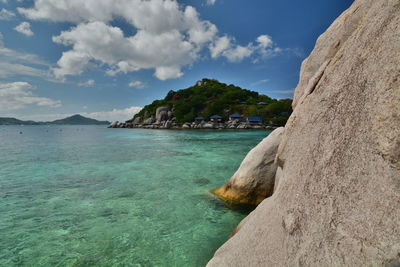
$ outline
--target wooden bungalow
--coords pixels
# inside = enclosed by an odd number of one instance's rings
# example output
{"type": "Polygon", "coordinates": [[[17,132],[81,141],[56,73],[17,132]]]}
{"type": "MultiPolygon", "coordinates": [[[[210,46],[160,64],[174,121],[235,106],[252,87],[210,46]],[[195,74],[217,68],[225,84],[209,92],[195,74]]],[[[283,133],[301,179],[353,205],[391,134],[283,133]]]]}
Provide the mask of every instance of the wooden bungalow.
{"type": "Polygon", "coordinates": [[[236,120],[238,121],[242,120],[243,117],[241,117],[243,116],[237,113],[235,113],[230,115],[229,116],[229,120],[232,121],[236,120]]]}
{"type": "Polygon", "coordinates": [[[205,118],[201,116],[199,116],[195,118],[195,122],[201,122],[205,120],[205,118]]]}
{"type": "Polygon", "coordinates": [[[223,120],[223,118],[219,115],[214,115],[210,117],[210,120],[213,122],[222,122],[223,120]]]}
{"type": "Polygon", "coordinates": [[[263,121],[261,117],[259,116],[251,116],[247,118],[247,122],[248,122],[252,124],[261,124],[263,121]]]}

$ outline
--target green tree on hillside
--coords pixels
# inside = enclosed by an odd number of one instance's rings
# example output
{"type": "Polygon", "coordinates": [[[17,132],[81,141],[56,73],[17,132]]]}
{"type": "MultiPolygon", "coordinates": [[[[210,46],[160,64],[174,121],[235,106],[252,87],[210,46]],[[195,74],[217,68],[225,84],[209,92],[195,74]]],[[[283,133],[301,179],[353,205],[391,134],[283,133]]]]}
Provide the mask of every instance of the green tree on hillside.
{"type": "Polygon", "coordinates": [[[156,100],[142,109],[135,117],[147,118],[155,115],[157,107],[168,106],[174,113],[177,122],[181,123],[193,121],[196,116],[202,116],[206,118],[216,114],[228,119],[229,114],[235,113],[239,113],[245,116],[261,116],[265,122],[271,122],[278,125],[284,125],[291,112],[291,107],[292,99],[287,99],[277,100],[250,90],[240,88],[234,85],[228,85],[212,79],[203,79],[201,86],[192,86],[188,88],[175,91],[171,89],[163,100],[156,100]],[[260,102],[268,103],[265,105],[259,105],[260,102]]]}

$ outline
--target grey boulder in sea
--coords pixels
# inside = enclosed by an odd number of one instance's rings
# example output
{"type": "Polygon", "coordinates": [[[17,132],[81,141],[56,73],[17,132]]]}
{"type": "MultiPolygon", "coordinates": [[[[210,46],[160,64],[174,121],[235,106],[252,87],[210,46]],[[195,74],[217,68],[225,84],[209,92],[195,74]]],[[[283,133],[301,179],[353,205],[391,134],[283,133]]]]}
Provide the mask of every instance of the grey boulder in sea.
{"type": "Polygon", "coordinates": [[[241,224],[237,233],[222,246],[208,264],[209,267],[218,266],[397,266],[400,262],[400,51],[400,0],[356,0],[350,8],[340,16],[318,40],[315,49],[302,65],[300,81],[295,92],[294,111],[288,121],[279,147],[276,161],[279,167],[279,186],[272,196],[264,200],[241,224]]]}
{"type": "Polygon", "coordinates": [[[275,177],[277,169],[277,165],[275,163],[275,159],[279,144],[284,131],[284,126],[276,129],[248,153],[239,168],[228,182],[223,186],[213,190],[213,193],[225,201],[235,204],[257,205],[267,197],[271,196],[273,192],[275,183],[275,177]]]}

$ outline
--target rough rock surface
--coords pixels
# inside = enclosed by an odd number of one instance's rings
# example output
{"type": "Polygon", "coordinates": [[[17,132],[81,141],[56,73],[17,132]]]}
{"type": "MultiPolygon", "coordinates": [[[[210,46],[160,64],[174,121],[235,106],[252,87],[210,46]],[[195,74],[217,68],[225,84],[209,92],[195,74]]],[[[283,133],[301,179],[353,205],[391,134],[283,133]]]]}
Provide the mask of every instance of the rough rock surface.
{"type": "Polygon", "coordinates": [[[170,119],[169,117],[169,113],[170,111],[168,107],[164,107],[158,107],[156,110],[156,120],[158,123],[168,121],[166,120],[170,119]]]}
{"type": "Polygon", "coordinates": [[[132,120],[134,121],[132,122],[135,126],[135,124],[139,124],[142,119],[142,117],[138,117],[132,120]]]}
{"type": "Polygon", "coordinates": [[[248,153],[239,168],[228,182],[223,186],[212,191],[213,193],[226,201],[243,204],[257,205],[267,197],[271,196],[273,192],[277,166],[274,162],[279,144],[284,130],[283,126],[276,129],[248,153]]]}
{"type": "Polygon", "coordinates": [[[154,117],[152,115],[151,117],[143,121],[145,122],[142,123],[147,124],[151,124],[155,122],[156,121],[154,117]]]}
{"type": "Polygon", "coordinates": [[[294,111],[285,128],[285,132],[278,150],[277,161],[282,170],[277,191],[258,206],[241,227],[239,231],[218,250],[207,266],[395,266],[400,263],[400,53],[400,0],[356,0],[350,8],[336,20],[330,28],[320,37],[312,54],[302,65],[300,81],[295,94],[294,111]]]}
{"type": "Polygon", "coordinates": [[[114,121],[107,127],[110,128],[115,128],[118,124],[120,122],[116,121],[114,121]]]}

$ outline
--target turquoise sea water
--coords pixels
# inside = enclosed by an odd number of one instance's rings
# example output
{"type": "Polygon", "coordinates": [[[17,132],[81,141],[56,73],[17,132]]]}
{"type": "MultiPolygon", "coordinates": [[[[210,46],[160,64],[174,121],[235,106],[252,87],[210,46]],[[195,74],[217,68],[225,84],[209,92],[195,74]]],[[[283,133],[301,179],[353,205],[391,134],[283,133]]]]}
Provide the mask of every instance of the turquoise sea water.
{"type": "Polygon", "coordinates": [[[132,129],[107,129],[103,126],[0,126],[0,266],[204,266],[216,250],[227,238],[230,232],[245,215],[239,212],[230,210],[206,192],[221,185],[233,174],[248,151],[267,135],[267,131],[176,131],[132,129]]]}

